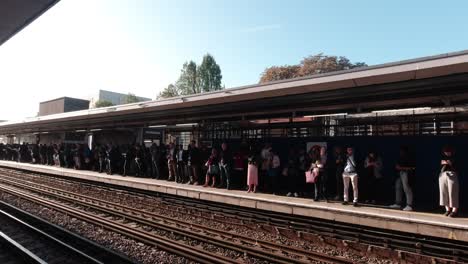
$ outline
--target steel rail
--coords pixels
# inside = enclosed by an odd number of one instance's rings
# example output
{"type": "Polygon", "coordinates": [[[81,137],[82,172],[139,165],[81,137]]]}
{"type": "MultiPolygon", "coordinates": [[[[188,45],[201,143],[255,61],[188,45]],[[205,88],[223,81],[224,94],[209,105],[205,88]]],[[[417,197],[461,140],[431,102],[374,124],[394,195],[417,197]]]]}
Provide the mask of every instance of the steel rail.
{"type": "Polygon", "coordinates": [[[0,179],[0,181],[16,186],[64,200],[71,203],[79,204],[83,206],[111,214],[120,216],[125,219],[170,232],[174,232],[183,236],[188,236],[193,239],[198,240],[203,239],[203,242],[214,244],[217,246],[227,248],[231,250],[243,252],[258,258],[264,259],[271,262],[288,263],[307,263],[311,260],[315,260],[330,263],[352,263],[342,258],[334,257],[323,254],[313,252],[265,241],[257,240],[244,236],[239,235],[192,223],[186,223],[145,211],[140,210],[95,198],[66,191],[34,183],[26,184],[0,179]],[[307,261],[297,260],[277,254],[270,253],[264,249],[290,255],[295,255],[307,259],[307,261]],[[224,238],[235,238],[241,241],[242,244],[225,241],[224,238]],[[161,220],[157,224],[144,218],[146,216],[161,220]],[[194,228],[197,228],[200,232],[190,231],[194,228]],[[41,188],[34,187],[29,185],[41,186],[41,188]],[[108,207],[121,208],[119,209],[112,209],[108,207]],[[184,225],[184,228],[177,227],[184,225]],[[134,216],[138,214],[142,217],[134,216]],[[249,245],[245,247],[244,243],[249,245]],[[212,237],[217,236],[221,238],[212,237]],[[219,242],[213,241],[214,239],[219,242]]]}

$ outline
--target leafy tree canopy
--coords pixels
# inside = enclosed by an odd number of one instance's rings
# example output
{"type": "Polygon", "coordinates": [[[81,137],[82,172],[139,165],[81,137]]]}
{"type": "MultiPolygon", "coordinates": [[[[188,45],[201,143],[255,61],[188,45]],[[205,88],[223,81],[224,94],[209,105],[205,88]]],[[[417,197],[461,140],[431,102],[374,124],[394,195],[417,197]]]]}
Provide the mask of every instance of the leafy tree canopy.
{"type": "Polygon", "coordinates": [[[354,68],[367,66],[367,64],[362,62],[351,63],[349,59],[343,56],[331,56],[320,54],[305,57],[298,65],[274,66],[268,68],[261,74],[260,83],[263,83],[273,81],[309,76],[317,74],[330,72],[350,69],[354,68]]]}
{"type": "Polygon", "coordinates": [[[111,106],[115,105],[111,102],[106,100],[98,100],[97,102],[96,100],[95,107],[98,108],[111,106]]]}
{"type": "Polygon", "coordinates": [[[128,93],[126,97],[125,98],[125,102],[126,104],[139,102],[139,101],[136,95],[132,93],[128,93]]]}
{"type": "Polygon", "coordinates": [[[224,89],[221,83],[222,78],[221,69],[212,55],[206,54],[203,58],[202,62],[199,66],[192,60],[184,63],[182,67],[181,73],[177,81],[173,84],[168,85],[164,90],[160,92],[157,98],[167,98],[182,95],[188,95],[219,90],[224,89]]]}

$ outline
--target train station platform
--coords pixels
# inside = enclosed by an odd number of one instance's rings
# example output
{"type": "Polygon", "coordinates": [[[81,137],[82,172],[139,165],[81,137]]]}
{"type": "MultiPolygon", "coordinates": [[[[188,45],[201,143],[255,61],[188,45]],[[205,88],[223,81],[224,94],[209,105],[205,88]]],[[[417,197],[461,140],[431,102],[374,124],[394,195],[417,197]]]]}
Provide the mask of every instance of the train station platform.
{"type": "Polygon", "coordinates": [[[145,190],[216,202],[301,216],[305,216],[330,220],[346,223],[424,235],[450,239],[468,242],[468,218],[449,218],[439,214],[416,212],[407,212],[399,210],[361,206],[360,207],[346,206],[337,203],[315,202],[310,199],[288,197],[259,193],[248,193],[242,191],[208,188],[146,178],[126,177],[88,171],[81,171],[56,167],[13,162],[9,161],[0,161],[0,167],[20,169],[35,172],[99,182],[145,190]]]}

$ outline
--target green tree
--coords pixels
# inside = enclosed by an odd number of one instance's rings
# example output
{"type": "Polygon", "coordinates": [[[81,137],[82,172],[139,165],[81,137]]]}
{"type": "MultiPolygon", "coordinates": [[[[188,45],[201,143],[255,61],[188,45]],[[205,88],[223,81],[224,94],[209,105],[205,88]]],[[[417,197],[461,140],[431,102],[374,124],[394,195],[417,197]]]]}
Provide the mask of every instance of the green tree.
{"type": "Polygon", "coordinates": [[[195,94],[200,93],[201,91],[198,72],[198,67],[194,61],[188,61],[190,62],[185,62],[181,71],[181,74],[176,84],[180,91],[182,95],[195,94]]]}
{"type": "Polygon", "coordinates": [[[202,62],[199,68],[198,73],[201,89],[204,92],[214,91],[223,89],[223,86],[221,84],[222,76],[220,66],[216,62],[213,56],[207,53],[203,58],[202,62]]]}
{"type": "Polygon", "coordinates": [[[166,98],[176,97],[180,95],[181,95],[180,89],[176,86],[172,84],[170,84],[165,88],[158,94],[157,99],[161,99],[166,98]]]}
{"type": "Polygon", "coordinates": [[[351,69],[359,67],[364,67],[368,65],[362,62],[351,63],[349,59],[343,56],[338,57],[336,56],[331,56],[323,55],[321,52],[320,54],[309,56],[303,59],[298,65],[288,66],[273,66],[266,69],[261,75],[260,79],[260,83],[293,78],[309,76],[313,75],[318,74],[351,69]]]}
{"type": "Polygon", "coordinates": [[[139,101],[136,95],[132,93],[128,93],[125,98],[125,102],[126,104],[139,102],[139,101]]]}
{"type": "Polygon", "coordinates": [[[98,108],[111,106],[115,105],[113,103],[107,100],[98,100],[97,102],[96,100],[95,107],[98,108]]]}

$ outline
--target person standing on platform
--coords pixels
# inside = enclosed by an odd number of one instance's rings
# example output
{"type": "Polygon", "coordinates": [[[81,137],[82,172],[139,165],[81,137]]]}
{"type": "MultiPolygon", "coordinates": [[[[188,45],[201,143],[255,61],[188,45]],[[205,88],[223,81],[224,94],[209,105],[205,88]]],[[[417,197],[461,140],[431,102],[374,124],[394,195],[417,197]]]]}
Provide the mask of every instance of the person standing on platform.
{"type": "Polygon", "coordinates": [[[381,194],[382,190],[382,182],[383,178],[382,173],[382,166],[383,166],[381,157],[374,151],[370,150],[365,160],[364,165],[365,170],[366,170],[364,182],[365,187],[364,188],[366,195],[366,202],[370,203],[375,204],[381,194]]]}
{"type": "Polygon", "coordinates": [[[217,179],[219,176],[220,169],[219,168],[219,158],[218,151],[214,148],[212,148],[211,154],[208,160],[205,165],[208,169],[206,175],[205,183],[202,187],[208,187],[211,179],[212,182],[211,187],[215,187],[216,185],[217,179]]]}
{"type": "Polygon", "coordinates": [[[202,162],[201,161],[201,153],[199,149],[196,144],[196,141],[192,140],[190,148],[188,154],[188,162],[191,172],[191,178],[189,183],[194,185],[198,185],[199,183],[199,178],[201,167],[202,162]]]}
{"type": "Polygon", "coordinates": [[[314,185],[315,192],[314,193],[314,201],[317,201],[322,198],[323,199],[328,200],[328,198],[326,192],[326,186],[328,177],[327,176],[327,172],[326,168],[327,162],[327,154],[326,149],[325,147],[321,147],[319,151],[318,155],[316,155],[315,162],[313,162],[312,161],[310,170],[312,170],[316,169],[318,172],[318,177],[314,185]]]}
{"type": "Polygon", "coordinates": [[[346,157],[341,146],[336,146],[334,149],[335,176],[336,182],[336,195],[335,200],[339,201],[343,199],[342,195],[343,193],[343,175],[346,159],[346,157]]]}
{"type": "Polygon", "coordinates": [[[267,183],[268,179],[267,176],[268,170],[270,166],[271,156],[271,145],[270,143],[266,143],[260,153],[261,159],[261,163],[259,177],[259,186],[263,192],[266,188],[267,183]]]}
{"type": "Polygon", "coordinates": [[[457,170],[455,164],[454,154],[454,150],[449,146],[445,146],[442,151],[441,166],[439,177],[440,205],[445,207],[446,211],[444,216],[456,217],[458,213],[459,203],[459,183],[457,170]]]}
{"type": "MultiPolygon", "coordinates": [[[[246,175],[245,171],[246,167],[245,162],[246,164],[246,156],[242,150],[239,151],[234,154],[233,159],[233,176],[231,179],[234,183],[234,178],[236,187],[240,187],[241,189],[245,187],[246,179],[246,175]]],[[[232,186],[233,182],[232,184],[231,182],[231,188],[232,186]]]]}
{"type": "Polygon", "coordinates": [[[168,150],[166,156],[168,167],[169,174],[168,181],[174,181],[176,176],[176,165],[177,153],[175,148],[174,143],[170,143],[168,147],[168,150]]]}
{"type": "Polygon", "coordinates": [[[42,165],[46,165],[47,161],[47,150],[46,145],[42,144],[40,146],[40,151],[39,149],[40,155],[40,160],[42,165]]]}
{"type": "Polygon", "coordinates": [[[189,184],[191,180],[191,171],[189,165],[189,153],[191,146],[192,145],[188,144],[187,149],[183,151],[182,159],[183,161],[183,172],[184,178],[183,176],[182,183],[185,184],[189,184]]]}
{"type": "Polygon", "coordinates": [[[414,162],[410,155],[409,148],[403,145],[400,149],[399,159],[396,165],[396,169],[398,173],[398,176],[395,183],[395,192],[396,197],[395,199],[395,203],[389,207],[398,209],[402,207],[403,201],[403,191],[406,197],[406,206],[402,209],[405,211],[413,211],[413,194],[412,189],[410,185],[409,180],[415,169],[414,162]]]}
{"type": "Polygon", "coordinates": [[[289,197],[293,196],[295,197],[299,197],[298,188],[299,190],[299,182],[302,182],[300,177],[304,177],[303,174],[299,174],[299,160],[296,149],[292,148],[289,151],[287,169],[286,167],[285,174],[285,179],[286,177],[288,191],[287,196],[289,197]]]}
{"type": "Polygon", "coordinates": [[[348,147],[347,150],[347,154],[344,171],[342,175],[343,179],[343,188],[344,186],[343,198],[344,200],[343,205],[347,205],[349,201],[349,182],[351,181],[352,186],[353,190],[353,206],[358,206],[358,177],[355,158],[354,157],[354,150],[352,147],[348,147]]]}
{"type": "Polygon", "coordinates": [[[271,151],[271,158],[270,167],[268,171],[268,175],[271,189],[272,193],[275,195],[279,193],[279,186],[281,170],[281,166],[280,159],[276,152],[272,150],[271,151]]]}
{"type": "MultiPolygon", "coordinates": [[[[305,148],[300,147],[298,151],[298,175],[305,175],[306,170],[310,167],[311,161],[310,155],[306,152],[305,148]]],[[[303,195],[307,192],[308,188],[307,187],[306,178],[304,177],[298,177],[297,182],[298,189],[298,193],[300,193],[303,195]]]]}
{"type": "Polygon", "coordinates": [[[176,149],[177,169],[176,173],[175,182],[180,183],[182,183],[184,180],[185,176],[185,172],[184,165],[185,167],[184,160],[184,152],[183,145],[179,144],[176,149]]]}
{"type": "Polygon", "coordinates": [[[258,180],[258,166],[256,160],[254,156],[250,156],[252,157],[249,157],[247,172],[247,182],[248,188],[247,192],[249,193],[251,192],[255,193],[257,192],[258,180]]]}
{"type": "Polygon", "coordinates": [[[152,178],[157,179],[161,178],[160,177],[159,161],[161,156],[160,155],[160,150],[159,146],[155,143],[153,143],[150,148],[151,159],[152,177],[152,178]]]}
{"type": "Polygon", "coordinates": [[[219,187],[222,188],[227,188],[229,191],[231,188],[232,181],[231,178],[231,171],[232,167],[233,159],[232,153],[228,147],[227,143],[223,142],[221,146],[220,165],[220,180],[219,187]]]}

